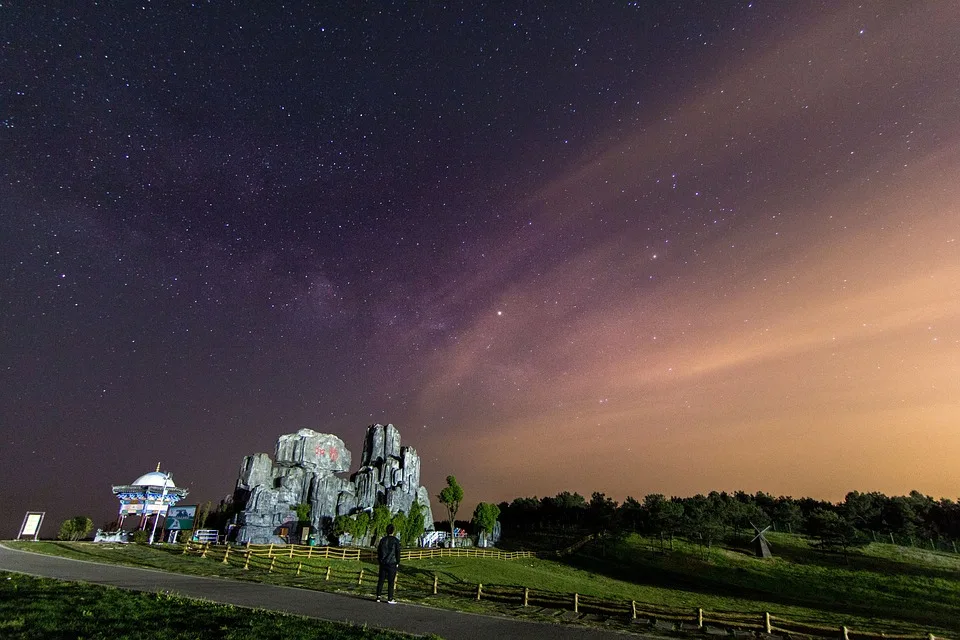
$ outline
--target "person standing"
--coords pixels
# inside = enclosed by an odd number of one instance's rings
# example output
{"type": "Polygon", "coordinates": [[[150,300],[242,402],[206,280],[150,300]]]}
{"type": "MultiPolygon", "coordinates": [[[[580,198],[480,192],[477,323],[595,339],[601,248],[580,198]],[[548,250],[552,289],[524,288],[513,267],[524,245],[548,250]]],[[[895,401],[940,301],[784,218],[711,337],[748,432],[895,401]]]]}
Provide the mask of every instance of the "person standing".
{"type": "Polygon", "coordinates": [[[378,547],[379,574],[376,595],[377,602],[381,602],[381,595],[384,581],[387,580],[387,586],[388,604],[396,604],[394,597],[394,586],[397,573],[400,563],[401,548],[400,541],[393,535],[395,530],[393,524],[388,524],[386,534],[380,541],[378,547]]]}

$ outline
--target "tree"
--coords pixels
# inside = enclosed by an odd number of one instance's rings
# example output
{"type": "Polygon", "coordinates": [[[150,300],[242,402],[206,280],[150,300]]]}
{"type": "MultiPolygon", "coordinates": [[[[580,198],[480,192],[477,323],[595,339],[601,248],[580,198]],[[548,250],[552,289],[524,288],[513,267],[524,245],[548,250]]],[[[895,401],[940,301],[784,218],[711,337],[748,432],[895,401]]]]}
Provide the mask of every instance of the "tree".
{"type": "Polygon", "coordinates": [[[299,503],[301,504],[290,505],[296,514],[298,523],[302,525],[310,523],[309,516],[311,508],[308,503],[299,503]]]}
{"type": "Polygon", "coordinates": [[[425,511],[422,504],[418,501],[414,500],[407,515],[404,528],[399,531],[401,542],[405,547],[410,547],[415,545],[417,541],[423,534],[425,530],[425,511]]]}
{"type": "Polygon", "coordinates": [[[840,507],[840,512],[846,520],[863,530],[874,531],[882,528],[881,512],[886,497],[877,492],[863,493],[852,491],[846,494],[844,502],[840,507]]]}
{"type": "Polygon", "coordinates": [[[58,534],[58,539],[63,540],[77,541],[83,539],[89,534],[93,527],[93,523],[91,519],[85,516],[76,516],[67,520],[62,523],[58,534]]]}
{"type": "Polygon", "coordinates": [[[915,536],[920,522],[915,509],[915,502],[905,496],[896,496],[888,499],[882,510],[883,523],[888,532],[905,536],[915,536]]]}
{"type": "Polygon", "coordinates": [[[477,528],[479,533],[492,533],[496,524],[496,522],[500,515],[500,508],[494,504],[481,502],[477,504],[473,515],[472,524],[477,528]]]}
{"type": "Polygon", "coordinates": [[[820,547],[826,549],[841,549],[846,557],[848,548],[863,546],[867,543],[866,536],[851,523],[834,511],[823,509],[817,509],[811,515],[808,522],[808,527],[811,533],[820,540],[820,547]]]}
{"type": "Polygon", "coordinates": [[[391,519],[391,523],[394,527],[394,535],[403,542],[409,519],[407,514],[402,511],[398,511],[391,519]]]}
{"type": "Polygon", "coordinates": [[[701,493],[691,498],[682,499],[683,511],[682,526],[689,538],[698,540],[709,549],[713,541],[722,537],[724,533],[724,527],[722,516],[717,509],[719,503],[708,498],[701,493]]]}
{"type": "Polygon", "coordinates": [[[803,518],[801,509],[791,497],[778,497],[772,516],[779,527],[781,531],[785,530],[791,533],[796,529],[799,530],[803,523],[803,518]]]}
{"type": "Polygon", "coordinates": [[[587,503],[584,497],[576,492],[572,493],[565,491],[558,494],[553,498],[544,498],[545,506],[551,507],[556,511],[553,515],[553,525],[565,528],[572,526],[579,527],[584,515],[587,510],[587,503]]]}
{"type": "Polygon", "coordinates": [[[684,511],[683,505],[672,500],[666,500],[662,494],[651,494],[644,497],[643,506],[647,516],[647,521],[652,530],[663,536],[664,533],[673,533],[679,525],[682,519],[684,511]]]}
{"type": "Polygon", "coordinates": [[[643,516],[643,508],[641,503],[631,496],[627,496],[624,502],[620,505],[619,509],[621,520],[629,524],[632,532],[637,532],[643,516]]]}
{"type": "Polygon", "coordinates": [[[453,541],[455,534],[455,521],[456,515],[464,496],[464,492],[454,476],[451,475],[446,477],[447,486],[442,490],[438,496],[439,500],[446,508],[448,513],[450,526],[451,541],[453,541]]]}
{"type": "Polygon", "coordinates": [[[355,528],[353,532],[356,543],[362,546],[366,546],[371,523],[371,513],[364,511],[356,515],[355,520],[355,528]]]}
{"type": "Polygon", "coordinates": [[[611,498],[607,498],[603,492],[594,492],[591,497],[588,507],[589,522],[592,530],[596,533],[607,533],[616,537],[620,537],[621,529],[619,519],[618,503],[611,498]]]}
{"type": "MultiPolygon", "coordinates": [[[[340,539],[346,534],[353,537],[356,525],[356,520],[352,517],[346,514],[342,514],[335,517],[333,524],[333,534],[340,539]]],[[[340,540],[341,545],[344,541],[340,540]]]]}
{"type": "Polygon", "coordinates": [[[509,503],[505,502],[499,504],[501,515],[500,520],[503,527],[515,531],[533,528],[542,524],[542,513],[540,500],[536,497],[518,497],[509,503]]]}
{"type": "Polygon", "coordinates": [[[212,502],[207,500],[200,508],[196,516],[195,525],[195,529],[203,529],[210,514],[212,509],[212,502]]]}
{"type": "Polygon", "coordinates": [[[384,505],[376,505],[373,510],[370,525],[371,533],[375,541],[385,534],[387,525],[391,523],[391,515],[389,509],[384,505]]]}

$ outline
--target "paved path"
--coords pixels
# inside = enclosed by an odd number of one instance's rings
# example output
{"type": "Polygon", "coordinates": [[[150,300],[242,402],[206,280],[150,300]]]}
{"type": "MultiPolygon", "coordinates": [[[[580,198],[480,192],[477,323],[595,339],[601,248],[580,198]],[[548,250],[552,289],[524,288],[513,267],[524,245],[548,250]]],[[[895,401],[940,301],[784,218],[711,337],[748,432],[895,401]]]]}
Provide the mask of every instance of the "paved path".
{"type": "Polygon", "coordinates": [[[644,637],[637,634],[569,625],[531,622],[516,619],[457,612],[404,603],[393,606],[353,596],[217,578],[193,576],[64,558],[11,549],[0,544],[0,569],[38,576],[106,585],[127,589],[152,592],[167,591],[190,597],[242,606],[272,610],[335,621],[401,631],[414,634],[436,634],[447,640],[532,639],[548,637],[552,640],[620,640],[644,637]]]}

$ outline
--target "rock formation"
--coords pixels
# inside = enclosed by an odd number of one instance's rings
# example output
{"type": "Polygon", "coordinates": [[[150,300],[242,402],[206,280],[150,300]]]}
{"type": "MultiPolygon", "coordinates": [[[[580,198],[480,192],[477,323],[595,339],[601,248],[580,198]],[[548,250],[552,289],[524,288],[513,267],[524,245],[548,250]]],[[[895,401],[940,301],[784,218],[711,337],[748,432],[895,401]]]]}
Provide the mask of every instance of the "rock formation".
{"type": "Polygon", "coordinates": [[[233,501],[239,506],[237,542],[285,543],[279,532],[284,527],[292,534],[297,521],[295,505],[305,503],[311,506],[311,526],[320,544],[328,543],[334,517],[372,510],[376,505],[386,505],[392,514],[403,511],[408,513],[414,502],[419,502],[425,510],[424,523],[426,531],[434,528],[428,490],[420,485],[420,459],[413,447],[401,447],[399,431],[392,425],[373,424],[367,428],[359,470],[348,479],[335,475],[349,471],[352,455],[338,436],[302,429],[294,434],[281,435],[277,442],[274,460],[262,452],[243,458],[233,501]]]}

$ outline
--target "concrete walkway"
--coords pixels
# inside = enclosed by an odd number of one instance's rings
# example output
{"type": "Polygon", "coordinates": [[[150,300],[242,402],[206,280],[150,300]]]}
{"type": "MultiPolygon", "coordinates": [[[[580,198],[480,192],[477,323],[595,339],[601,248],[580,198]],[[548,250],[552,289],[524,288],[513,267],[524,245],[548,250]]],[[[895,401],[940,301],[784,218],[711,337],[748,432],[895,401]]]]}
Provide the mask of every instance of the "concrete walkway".
{"type": "Polygon", "coordinates": [[[570,625],[542,623],[437,609],[415,604],[400,604],[393,606],[353,596],[217,578],[193,576],[63,558],[12,549],[0,544],[0,570],[58,579],[98,584],[133,590],[155,592],[166,591],[189,597],[253,608],[258,608],[421,635],[431,633],[448,640],[532,639],[548,637],[552,640],[602,640],[651,637],[637,634],[570,625]]]}

